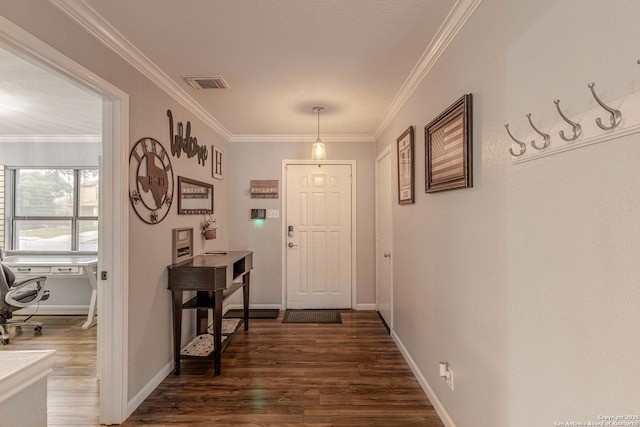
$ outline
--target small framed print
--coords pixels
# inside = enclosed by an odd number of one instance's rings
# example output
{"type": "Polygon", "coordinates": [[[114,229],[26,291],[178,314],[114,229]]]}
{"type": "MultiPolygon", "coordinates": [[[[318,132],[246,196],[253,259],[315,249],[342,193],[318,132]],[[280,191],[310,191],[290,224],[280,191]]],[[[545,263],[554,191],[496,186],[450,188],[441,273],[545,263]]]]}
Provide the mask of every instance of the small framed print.
{"type": "Polygon", "coordinates": [[[425,154],[426,158],[425,183],[425,192],[429,193],[461,188],[468,188],[473,186],[472,175],[472,98],[471,94],[465,94],[427,125],[425,127],[425,154]]]}
{"type": "Polygon", "coordinates": [[[212,174],[213,178],[223,180],[223,160],[224,154],[222,150],[216,146],[212,146],[213,159],[212,160],[212,174]]]}
{"type": "Polygon", "coordinates": [[[175,264],[192,258],[194,254],[193,251],[193,228],[177,228],[172,231],[173,239],[173,247],[172,262],[175,264]]]}
{"type": "Polygon", "coordinates": [[[414,127],[410,126],[397,140],[398,177],[398,200],[399,204],[409,204],[414,203],[414,196],[415,192],[414,187],[415,176],[414,159],[414,127]]]}

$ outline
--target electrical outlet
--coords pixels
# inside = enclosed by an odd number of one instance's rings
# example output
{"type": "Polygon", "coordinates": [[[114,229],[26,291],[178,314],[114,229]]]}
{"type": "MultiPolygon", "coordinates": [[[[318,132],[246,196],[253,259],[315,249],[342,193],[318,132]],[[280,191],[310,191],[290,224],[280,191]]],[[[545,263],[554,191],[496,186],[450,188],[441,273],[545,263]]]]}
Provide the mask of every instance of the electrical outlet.
{"type": "Polygon", "coordinates": [[[452,369],[449,366],[447,370],[449,374],[449,378],[446,379],[446,382],[449,386],[452,391],[454,391],[454,377],[452,369]]]}
{"type": "Polygon", "coordinates": [[[441,361],[440,363],[439,361],[439,375],[442,380],[449,386],[452,391],[454,390],[453,373],[453,372],[449,364],[445,361],[441,361]]]}

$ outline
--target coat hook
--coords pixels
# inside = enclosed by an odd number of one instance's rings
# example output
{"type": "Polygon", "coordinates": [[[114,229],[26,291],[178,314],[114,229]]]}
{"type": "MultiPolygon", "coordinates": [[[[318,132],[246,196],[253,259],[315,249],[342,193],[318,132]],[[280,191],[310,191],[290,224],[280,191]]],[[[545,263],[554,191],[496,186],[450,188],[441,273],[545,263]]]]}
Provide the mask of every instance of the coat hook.
{"type": "Polygon", "coordinates": [[[574,141],[580,136],[581,132],[581,125],[572,121],[565,116],[561,110],[559,106],[560,100],[556,99],[554,102],[560,115],[568,124],[572,126],[573,137],[566,137],[564,131],[560,130],[559,134],[562,139],[568,142],[574,141]]]}
{"type": "Polygon", "coordinates": [[[519,145],[520,151],[518,154],[514,153],[511,146],[509,149],[510,154],[515,157],[518,157],[524,154],[526,150],[526,144],[523,142],[517,140],[511,133],[509,129],[509,124],[505,124],[505,129],[506,127],[507,132],[513,141],[514,141],[519,145]]]}
{"type": "Polygon", "coordinates": [[[543,137],[544,141],[542,146],[540,147],[536,145],[535,140],[532,141],[531,144],[534,148],[538,150],[542,150],[549,146],[550,142],[550,137],[549,135],[542,132],[536,128],[531,119],[531,113],[527,113],[526,115],[532,128],[533,128],[536,133],[543,137]]]}
{"type": "Polygon", "coordinates": [[[622,116],[620,111],[607,106],[599,99],[594,90],[595,83],[591,82],[588,86],[590,88],[593,95],[596,100],[601,107],[610,113],[610,117],[609,120],[612,126],[607,126],[603,125],[601,118],[596,118],[596,122],[599,127],[604,130],[610,130],[616,127],[620,124],[622,116]]]}

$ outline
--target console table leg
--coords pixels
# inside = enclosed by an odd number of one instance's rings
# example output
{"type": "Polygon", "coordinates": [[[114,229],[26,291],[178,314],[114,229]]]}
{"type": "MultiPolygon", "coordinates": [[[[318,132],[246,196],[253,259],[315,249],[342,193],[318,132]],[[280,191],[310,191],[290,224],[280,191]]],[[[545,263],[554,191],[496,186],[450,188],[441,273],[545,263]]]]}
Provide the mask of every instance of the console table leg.
{"type": "Polygon", "coordinates": [[[173,315],[173,339],[174,361],[174,375],[177,376],[180,374],[180,350],[181,338],[182,304],[182,291],[172,291],[173,301],[172,307],[173,315]]]}
{"type": "Polygon", "coordinates": [[[220,375],[221,369],[221,364],[222,342],[221,338],[222,330],[222,321],[223,291],[219,290],[215,292],[214,301],[213,320],[214,344],[214,375],[216,376],[220,375]]]}
{"type": "Polygon", "coordinates": [[[250,284],[250,272],[247,272],[244,277],[243,297],[244,319],[244,330],[247,331],[249,330],[249,306],[250,284]]]}

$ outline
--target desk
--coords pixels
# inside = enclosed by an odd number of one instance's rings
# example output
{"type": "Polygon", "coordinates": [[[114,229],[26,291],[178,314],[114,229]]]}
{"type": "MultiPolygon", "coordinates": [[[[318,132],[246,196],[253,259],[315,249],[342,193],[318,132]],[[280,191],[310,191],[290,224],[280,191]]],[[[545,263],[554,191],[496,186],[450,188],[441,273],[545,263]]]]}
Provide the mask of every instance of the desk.
{"type": "Polygon", "coordinates": [[[12,255],[4,258],[3,263],[10,267],[14,272],[16,276],[21,278],[31,276],[62,277],[72,277],[85,276],[89,281],[92,291],[87,320],[81,328],[87,329],[97,324],[97,256],[93,255],[12,255]]]}
{"type": "Polygon", "coordinates": [[[180,375],[180,361],[183,357],[180,352],[181,338],[182,314],[183,310],[195,309],[197,313],[196,332],[197,337],[207,333],[209,309],[213,309],[213,351],[205,357],[212,357],[214,361],[214,375],[220,375],[220,366],[221,354],[231,340],[231,336],[222,343],[222,314],[223,301],[237,291],[243,289],[244,318],[238,327],[244,323],[244,330],[248,332],[249,324],[249,300],[250,272],[252,268],[252,251],[232,251],[216,254],[200,255],[186,261],[168,266],[169,274],[168,287],[172,292],[174,363],[174,375],[180,375]],[[195,291],[196,295],[188,301],[183,303],[183,291],[195,291]]]}

